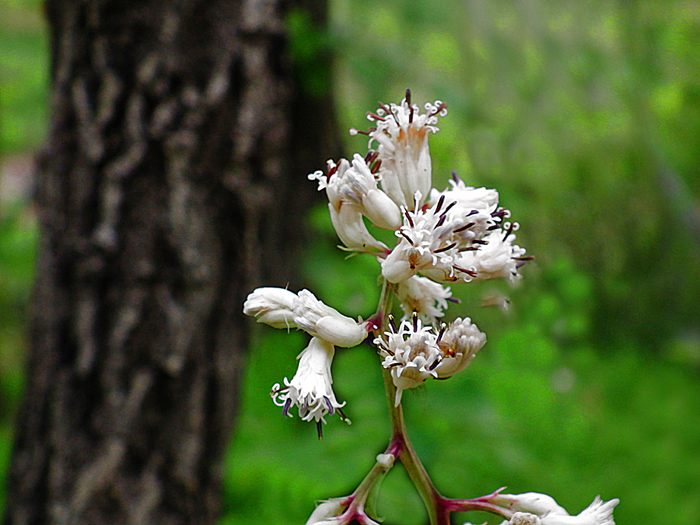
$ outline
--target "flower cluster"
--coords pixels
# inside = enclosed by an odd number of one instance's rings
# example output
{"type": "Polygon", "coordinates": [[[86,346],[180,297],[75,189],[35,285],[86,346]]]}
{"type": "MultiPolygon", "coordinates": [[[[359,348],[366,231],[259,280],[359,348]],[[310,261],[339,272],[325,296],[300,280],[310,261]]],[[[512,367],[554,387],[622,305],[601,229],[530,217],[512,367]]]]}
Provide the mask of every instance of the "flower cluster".
{"type": "MultiPolygon", "coordinates": [[[[432,188],[432,165],[429,148],[429,136],[438,132],[437,122],[448,113],[441,100],[426,104],[424,112],[411,101],[409,91],[400,104],[381,105],[377,111],[367,114],[373,125],[368,131],[351,130],[352,134],[363,133],[369,137],[369,151],[366,155],[354,154],[351,160],[328,161],[326,172],[318,171],[308,176],[327,194],[331,221],[345,250],[369,254],[377,258],[385,285],[398,300],[403,313],[399,327],[393,322],[387,331],[381,322],[374,324],[356,322],[324,304],[305,289],[298,293],[276,288],[259,288],[249,296],[244,306],[244,312],[276,328],[299,328],[314,337],[300,357],[299,370],[292,380],[273,386],[272,398],[284,407],[285,416],[296,405],[303,420],[325,422],[324,415],[338,412],[340,406],[331,390],[330,366],[335,346],[352,347],[362,342],[371,330],[384,369],[390,370],[396,390],[396,405],[400,402],[404,390],[420,385],[429,378],[444,379],[464,369],[485,342],[485,337],[468,318],[436,326],[452,298],[451,288],[444,285],[502,278],[512,282],[520,278],[518,268],[526,261],[525,250],[514,244],[517,223],[506,222],[511,213],[498,205],[498,194],[494,189],[469,187],[454,174],[449,187],[442,191],[432,188]],[[397,242],[391,247],[374,237],[369,228],[392,231],[397,242]],[[319,366],[309,367],[311,360],[319,366]]],[[[381,305],[376,315],[386,315],[381,305]]]]}
{"type": "MultiPolygon", "coordinates": [[[[365,504],[372,487],[399,457],[425,501],[432,525],[449,523],[449,513],[483,509],[506,518],[502,525],[614,525],[612,511],[619,500],[604,502],[598,498],[578,516],[571,516],[549,496],[531,493],[518,495],[495,493],[472,500],[448,500],[437,493],[410,445],[403,421],[401,403],[404,391],[420,386],[430,379],[447,379],[466,369],[487,339],[470,318],[457,318],[449,322],[443,321],[450,302],[454,302],[451,286],[499,278],[514,284],[520,277],[519,268],[531,258],[515,242],[518,224],[510,221],[510,211],[500,206],[497,190],[469,186],[454,174],[445,190],[433,188],[429,136],[438,132],[439,118],[447,115],[446,105],[440,101],[426,104],[423,110],[411,102],[410,91],[399,104],[382,105],[367,116],[372,125],[367,131],[350,130],[369,137],[367,154],[354,154],[351,159],[328,160],[326,170],[308,175],[327,196],[330,219],[344,250],[369,255],[377,260],[381,286],[378,309],[365,321],[351,319],[320,301],[306,289],[297,293],[281,288],[257,288],[246,299],[243,312],[274,328],[303,330],[311,339],[299,356],[296,375],[272,386],[271,395],[286,417],[296,408],[302,421],[315,421],[320,438],[325,416],[336,414],[347,420],[333,390],[331,367],[336,347],[351,348],[368,339],[377,351],[390,403],[392,438],[386,451],[353,494],[321,503],[306,524],[377,524],[365,511],[365,504]],[[390,233],[378,236],[379,229],[390,233]],[[392,312],[393,300],[399,304],[392,312]]],[[[494,304],[506,304],[499,297],[494,304]]]]}

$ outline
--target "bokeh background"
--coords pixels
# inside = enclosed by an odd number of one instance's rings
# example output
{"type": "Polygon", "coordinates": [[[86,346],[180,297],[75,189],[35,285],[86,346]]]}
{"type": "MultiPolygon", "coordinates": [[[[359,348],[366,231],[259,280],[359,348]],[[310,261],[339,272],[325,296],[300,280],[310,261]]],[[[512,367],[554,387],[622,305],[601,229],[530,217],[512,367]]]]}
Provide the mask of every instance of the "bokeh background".
{"type": "MultiPolygon", "coordinates": [[[[300,11],[289,14],[294,56],[308,90],[335,90],[342,129],[367,126],[364,114],[382,102],[398,102],[409,86],[417,103],[442,99],[450,109],[431,142],[436,187],[443,188],[453,169],[469,184],[495,188],[519,225],[518,240],[537,259],[523,268],[524,279],[517,288],[486,283],[452,288],[463,301],[450,314],[471,316],[490,340],[466,372],[448,381],[431,383],[404,396],[409,433],[439,489],[449,497],[477,497],[507,484],[510,492],[548,492],[572,512],[579,512],[597,495],[622,499],[615,513],[618,525],[651,523],[698,524],[700,506],[700,5],[694,0],[527,0],[468,0],[406,1],[331,0],[330,25],[316,28],[300,11]],[[332,86],[318,73],[316,57],[330,49],[336,56],[332,86]],[[485,298],[509,296],[510,310],[482,306],[485,298]]],[[[295,374],[295,357],[306,344],[304,335],[260,328],[249,359],[240,417],[227,461],[223,524],[303,524],[315,500],[348,494],[367,472],[388,440],[385,400],[376,356],[366,346],[338,352],[334,365],[335,389],[353,423],[351,427],[331,418],[319,443],[313,426],[284,418],[268,397],[271,385],[295,374]]],[[[8,467],[14,414],[21,394],[27,308],[30,298],[36,230],[31,201],[31,158],[46,135],[48,67],[47,31],[37,0],[5,0],[0,27],[0,472],[8,467]]],[[[376,307],[378,264],[370,258],[345,259],[322,205],[308,214],[314,241],[305,266],[308,285],[322,300],[350,315],[368,317],[376,307]]],[[[385,479],[376,507],[389,523],[423,524],[425,512],[400,467],[385,479]]],[[[367,150],[364,138],[347,136],[346,155],[367,150]]],[[[469,514],[462,521],[498,523],[487,515],[469,514]]]]}

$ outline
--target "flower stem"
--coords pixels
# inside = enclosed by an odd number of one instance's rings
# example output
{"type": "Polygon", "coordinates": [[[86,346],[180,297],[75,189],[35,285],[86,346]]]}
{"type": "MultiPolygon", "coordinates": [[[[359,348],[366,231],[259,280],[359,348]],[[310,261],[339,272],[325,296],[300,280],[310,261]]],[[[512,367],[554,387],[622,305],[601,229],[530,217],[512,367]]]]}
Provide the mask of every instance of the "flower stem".
{"type": "Polygon", "coordinates": [[[383,374],[387,400],[389,408],[392,436],[388,451],[400,459],[409,476],[421,497],[428,513],[431,525],[449,525],[448,513],[443,512],[443,508],[440,504],[443,498],[435,488],[427,472],[421,462],[411,442],[407,433],[401,404],[395,405],[396,388],[392,380],[390,371],[384,369],[383,374]]]}

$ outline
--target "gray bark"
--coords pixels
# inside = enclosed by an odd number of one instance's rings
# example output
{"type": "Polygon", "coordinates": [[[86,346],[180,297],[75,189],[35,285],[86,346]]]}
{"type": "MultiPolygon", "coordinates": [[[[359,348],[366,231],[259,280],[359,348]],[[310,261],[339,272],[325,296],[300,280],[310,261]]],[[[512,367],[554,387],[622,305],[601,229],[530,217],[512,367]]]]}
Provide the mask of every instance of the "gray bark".
{"type": "Polygon", "coordinates": [[[333,151],[330,100],[308,98],[296,88],[286,51],[283,0],[101,0],[48,0],[52,52],[51,131],[38,167],[37,202],[41,230],[25,398],[19,416],[8,490],[7,524],[162,524],[214,522],[220,510],[221,459],[234,422],[248,330],[240,309],[247,293],[258,283],[284,285],[290,278],[298,221],[315,188],[305,178],[333,151]],[[298,120],[302,103],[324,126],[313,128],[298,120]],[[323,145],[310,152],[298,141],[316,142],[324,132],[323,145]]]}

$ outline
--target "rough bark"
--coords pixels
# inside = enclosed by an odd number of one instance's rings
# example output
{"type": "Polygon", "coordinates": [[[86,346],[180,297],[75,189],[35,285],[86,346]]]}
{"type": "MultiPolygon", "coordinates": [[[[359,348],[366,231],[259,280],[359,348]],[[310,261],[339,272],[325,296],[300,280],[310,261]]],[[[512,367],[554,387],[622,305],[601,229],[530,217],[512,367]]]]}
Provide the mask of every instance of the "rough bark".
{"type": "MultiPolygon", "coordinates": [[[[137,524],[212,523],[218,515],[222,455],[233,425],[247,339],[247,322],[241,314],[242,299],[257,283],[287,283],[295,229],[290,227],[303,211],[313,188],[304,178],[315,166],[300,164],[295,145],[300,135],[311,141],[319,130],[296,121],[300,99],[286,54],[283,0],[49,0],[47,6],[52,48],[51,134],[38,167],[37,202],[41,230],[25,399],[19,417],[8,489],[7,524],[137,524]]],[[[315,119],[332,119],[327,100],[304,100],[315,119]]],[[[316,154],[304,153],[305,162],[321,165],[330,148],[318,148],[316,154]]]]}

